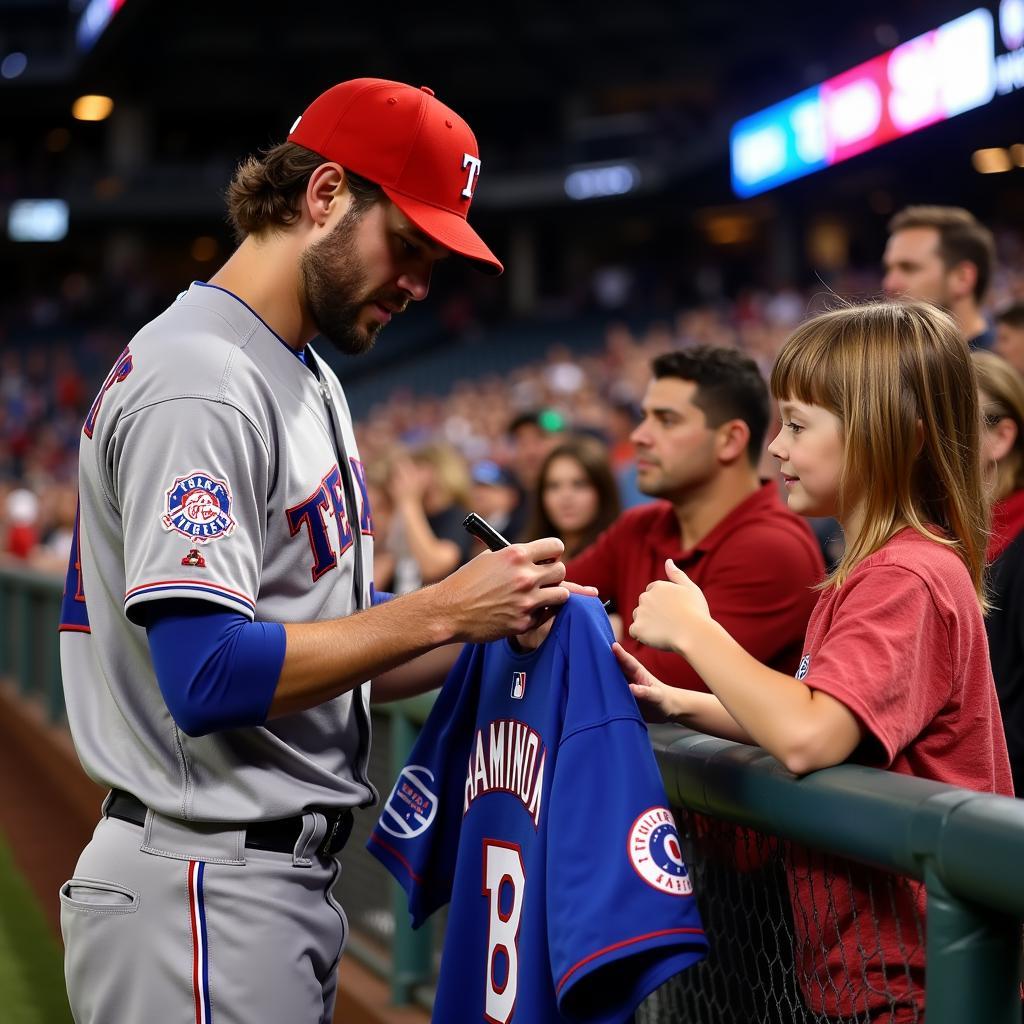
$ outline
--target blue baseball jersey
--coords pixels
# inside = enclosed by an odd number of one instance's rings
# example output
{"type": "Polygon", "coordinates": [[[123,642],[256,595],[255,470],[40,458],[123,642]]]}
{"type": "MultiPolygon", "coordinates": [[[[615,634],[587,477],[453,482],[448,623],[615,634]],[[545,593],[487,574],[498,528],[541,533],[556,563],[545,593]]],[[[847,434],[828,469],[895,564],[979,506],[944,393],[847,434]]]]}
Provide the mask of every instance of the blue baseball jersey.
{"type": "Polygon", "coordinates": [[[646,995],[674,974],[705,957],[707,946],[678,836],[645,727],[610,647],[614,637],[599,600],[574,595],[558,614],[548,638],[536,652],[519,653],[506,641],[466,647],[452,669],[367,845],[406,889],[414,928],[439,907],[451,901],[434,1016],[439,1021],[539,1024],[565,1021],[622,1022],[646,995]]]}

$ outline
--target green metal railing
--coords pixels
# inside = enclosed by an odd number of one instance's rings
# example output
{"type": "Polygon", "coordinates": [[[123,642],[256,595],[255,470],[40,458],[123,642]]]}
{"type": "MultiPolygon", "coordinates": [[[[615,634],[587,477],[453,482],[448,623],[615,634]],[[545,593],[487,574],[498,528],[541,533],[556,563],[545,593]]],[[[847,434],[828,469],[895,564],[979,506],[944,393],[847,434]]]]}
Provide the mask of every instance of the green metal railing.
{"type": "MultiPolygon", "coordinates": [[[[929,1024],[984,1020],[989,1024],[1019,1024],[1021,1010],[1018,988],[1020,922],[1024,915],[1024,801],[982,794],[870,768],[842,765],[797,779],[762,750],[671,727],[655,727],[651,736],[671,804],[924,881],[927,893],[927,948],[926,1001],[929,1024]]],[[[63,721],[64,713],[56,639],[62,582],[32,571],[4,568],[0,570],[0,674],[15,678],[23,695],[43,701],[53,722],[63,721]]],[[[353,936],[351,952],[390,981],[394,1003],[427,1002],[433,974],[433,941],[427,925],[414,934],[409,927],[404,894],[395,885],[392,900],[394,930],[390,960],[353,936]]],[[[429,696],[375,707],[375,715],[388,715],[391,739],[388,760],[392,780],[403,766],[433,700],[429,696]]]]}
{"type": "Polygon", "coordinates": [[[42,701],[52,722],[64,721],[64,705],[57,637],[63,581],[49,574],[18,567],[3,566],[0,570],[0,675],[15,679],[22,694],[42,701]]]}
{"type": "Polygon", "coordinates": [[[847,764],[796,779],[763,750],[675,728],[659,728],[651,731],[669,799],[673,804],[924,881],[927,894],[926,939],[927,946],[926,1001],[929,1024],[961,1024],[981,1020],[989,1024],[1021,1024],[1018,982],[1021,921],[1024,909],[1024,801],[977,793],[925,780],[847,764]]]}

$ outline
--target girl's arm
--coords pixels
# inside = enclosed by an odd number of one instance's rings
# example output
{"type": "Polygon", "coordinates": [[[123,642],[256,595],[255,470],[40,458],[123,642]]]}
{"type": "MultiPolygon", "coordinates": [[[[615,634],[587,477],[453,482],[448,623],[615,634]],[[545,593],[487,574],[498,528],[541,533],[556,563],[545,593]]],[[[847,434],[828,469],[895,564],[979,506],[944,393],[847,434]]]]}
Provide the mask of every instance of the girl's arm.
{"type": "Polygon", "coordinates": [[[751,736],[736,722],[715,695],[669,686],[658,679],[619,644],[615,642],[613,650],[646,720],[653,723],[673,722],[701,732],[748,744],[756,743],[751,736]]]}
{"type": "Polygon", "coordinates": [[[674,651],[687,659],[738,726],[796,775],[841,763],[853,753],[865,734],[856,716],[839,701],[757,661],[711,618],[701,590],[670,560],[665,563],[669,580],[652,583],[640,598],[629,635],[655,648],[674,651]]]}

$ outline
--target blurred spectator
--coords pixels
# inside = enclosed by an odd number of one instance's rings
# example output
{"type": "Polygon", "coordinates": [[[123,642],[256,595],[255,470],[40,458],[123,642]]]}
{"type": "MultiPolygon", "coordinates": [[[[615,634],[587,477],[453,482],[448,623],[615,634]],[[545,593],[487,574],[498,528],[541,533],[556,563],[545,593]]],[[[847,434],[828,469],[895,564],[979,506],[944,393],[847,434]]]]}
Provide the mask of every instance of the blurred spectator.
{"type": "Polygon", "coordinates": [[[995,351],[1001,356],[1020,374],[1024,374],[1024,301],[1018,301],[1003,309],[996,317],[996,332],[995,351]]]}
{"type": "Polygon", "coordinates": [[[66,570],[73,540],[78,506],[77,486],[65,482],[45,489],[41,503],[44,511],[41,517],[42,539],[36,561],[36,568],[51,568],[56,571],[66,570]]]}
{"type": "Polygon", "coordinates": [[[995,268],[995,248],[992,232],[977,221],[969,211],[958,207],[934,206],[911,206],[897,213],[889,223],[889,236],[883,259],[884,271],[883,287],[887,295],[926,301],[944,308],[954,316],[965,340],[972,349],[992,349],[995,340],[994,332],[980,310],[995,268]]]}
{"type": "Polygon", "coordinates": [[[448,443],[438,442],[426,445],[414,451],[411,456],[401,455],[391,460],[389,490],[394,507],[394,523],[392,533],[396,557],[394,593],[404,594],[445,577],[469,557],[473,538],[464,530],[462,523],[468,513],[470,475],[464,457],[448,443]]]}
{"type": "Polygon", "coordinates": [[[986,618],[990,655],[999,699],[1016,794],[1024,797],[1024,381],[1014,368],[992,353],[974,353],[983,419],[981,452],[985,477],[994,500],[992,527],[987,555],[992,606],[986,618]]]}
{"type": "MultiPolygon", "coordinates": [[[[520,493],[515,480],[509,472],[493,460],[485,459],[476,462],[472,468],[471,508],[507,539],[512,540],[519,536],[520,530],[510,519],[520,503],[520,493]]],[[[478,541],[475,550],[484,550],[483,543],[478,541]]]]}
{"type": "Polygon", "coordinates": [[[38,519],[39,509],[39,500],[33,492],[24,488],[16,488],[7,495],[6,506],[7,528],[3,552],[18,559],[28,560],[34,552],[39,541],[38,519]]]}
{"type": "Polygon", "coordinates": [[[389,490],[389,466],[383,458],[365,466],[367,499],[369,505],[374,537],[374,558],[373,581],[376,592],[393,593],[396,561],[390,540],[393,526],[394,507],[389,490]]]}
{"type": "Polygon", "coordinates": [[[595,439],[587,437],[565,439],[553,449],[542,464],[530,519],[526,533],[526,540],[556,535],[565,545],[565,560],[571,558],[594,542],[600,533],[612,524],[619,515],[620,507],[617,487],[604,446],[595,439]]]}
{"type": "Polygon", "coordinates": [[[511,467],[523,492],[530,494],[534,491],[542,463],[559,439],[565,423],[560,416],[550,410],[522,412],[514,418],[507,429],[511,451],[511,467]]]}
{"type": "Polygon", "coordinates": [[[510,518],[510,540],[516,541],[522,537],[534,496],[541,465],[551,450],[559,442],[565,422],[560,415],[552,410],[533,410],[518,413],[507,426],[510,466],[520,490],[519,503],[510,518]]]}
{"type": "Polygon", "coordinates": [[[632,433],[642,417],[639,406],[631,400],[617,399],[609,406],[606,417],[606,432],[609,439],[609,457],[618,488],[620,504],[624,509],[646,503],[649,499],[638,487],[634,445],[632,441],[632,433]]]}
{"type": "MultiPolygon", "coordinates": [[[[816,599],[813,588],[823,579],[824,567],[816,540],[806,524],[782,505],[776,481],[760,483],[757,464],[769,418],[768,388],[755,362],[734,350],[699,347],[658,355],[643,404],[644,419],[634,432],[640,489],[663,500],[628,510],[588,548],[567,563],[567,579],[597,587],[602,598],[610,598],[627,624],[647,584],[665,577],[665,560],[672,559],[702,588],[712,614],[755,658],[783,672],[794,673],[800,660],[807,621],[816,599]]],[[[640,644],[626,634],[622,645],[658,678],[675,686],[705,691],[702,681],[684,659],[640,644]]]]}

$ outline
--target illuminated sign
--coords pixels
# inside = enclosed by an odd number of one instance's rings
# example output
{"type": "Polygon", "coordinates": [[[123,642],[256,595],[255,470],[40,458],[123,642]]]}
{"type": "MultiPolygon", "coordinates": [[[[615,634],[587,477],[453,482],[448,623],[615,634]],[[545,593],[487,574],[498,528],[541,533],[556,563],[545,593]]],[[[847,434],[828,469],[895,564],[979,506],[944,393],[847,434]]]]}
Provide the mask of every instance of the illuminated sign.
{"type": "Polygon", "coordinates": [[[1010,52],[996,56],[995,25],[992,13],[982,7],[913,39],[797,95],[740,120],[732,128],[730,142],[732,185],[738,197],[752,196],[990,102],[997,93],[1004,94],[1024,86],[1024,1],[1004,0],[1000,6],[1000,34],[1010,52]]]}
{"type": "Polygon", "coordinates": [[[91,49],[116,13],[124,4],[126,0],[89,0],[88,4],[80,17],[75,31],[76,37],[76,45],[79,51],[84,53],[91,49]]]}

